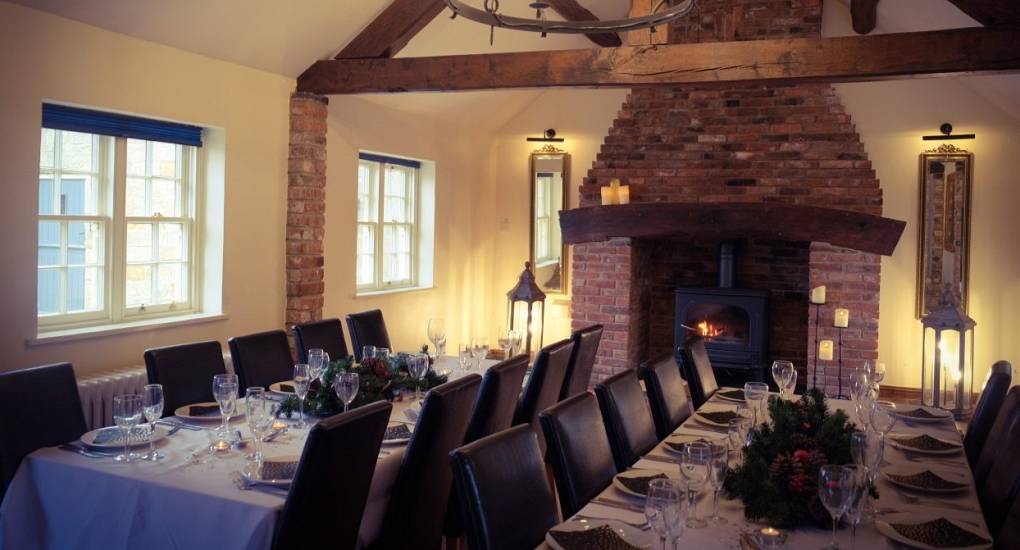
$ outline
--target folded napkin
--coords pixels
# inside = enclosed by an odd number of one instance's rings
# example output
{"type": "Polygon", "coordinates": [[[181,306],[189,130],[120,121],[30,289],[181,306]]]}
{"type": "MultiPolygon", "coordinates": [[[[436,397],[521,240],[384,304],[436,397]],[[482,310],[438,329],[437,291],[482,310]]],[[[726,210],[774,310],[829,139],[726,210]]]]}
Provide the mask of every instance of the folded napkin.
{"type": "Polygon", "coordinates": [[[289,479],[293,479],[299,462],[298,457],[277,457],[273,458],[268,458],[263,460],[261,470],[261,479],[267,480],[272,479],[282,480],[289,479]]]}
{"type": "Polygon", "coordinates": [[[554,528],[549,533],[559,546],[566,550],[588,550],[594,548],[602,550],[635,550],[639,548],[622,539],[609,525],[603,525],[599,527],[584,530],[570,531],[559,531],[554,528]]]}
{"type": "MultiPolygon", "coordinates": [[[[91,444],[102,445],[117,442],[123,443],[123,431],[118,427],[114,426],[100,429],[96,434],[91,444]]],[[[131,431],[128,437],[129,444],[134,444],[147,441],[148,435],[148,428],[136,425],[131,431]]]]}
{"type": "Polygon", "coordinates": [[[992,541],[968,530],[962,528],[944,518],[939,518],[925,523],[914,524],[890,523],[890,527],[906,538],[935,548],[952,547],[967,547],[991,544],[992,541]]]}
{"type": "Polygon", "coordinates": [[[211,416],[220,414],[220,409],[218,405],[190,405],[188,408],[188,416],[211,416]]]}
{"type": "Polygon", "coordinates": [[[293,385],[289,384],[285,384],[281,383],[279,386],[279,391],[284,392],[294,393],[295,389],[293,385]]]}

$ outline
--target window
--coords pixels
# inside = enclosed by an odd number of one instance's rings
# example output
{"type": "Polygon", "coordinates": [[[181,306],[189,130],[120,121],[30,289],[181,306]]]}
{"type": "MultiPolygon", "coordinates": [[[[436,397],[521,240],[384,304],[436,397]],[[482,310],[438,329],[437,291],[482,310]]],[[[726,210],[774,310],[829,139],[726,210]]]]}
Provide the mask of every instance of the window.
{"type": "MultiPolygon", "coordinates": [[[[75,131],[83,126],[48,119],[45,105],[40,151],[37,308],[40,332],[153,318],[192,312],[197,307],[195,205],[198,188],[197,167],[199,146],[131,137],[131,132],[109,132],[121,135],[105,135],[101,125],[96,132],[75,131]]],[[[98,117],[105,114],[81,111],[98,117]]],[[[108,115],[115,120],[128,117],[108,115]]]]}
{"type": "Polygon", "coordinates": [[[554,174],[546,172],[537,172],[536,179],[534,203],[535,213],[535,260],[538,265],[559,261],[558,252],[552,228],[554,221],[553,215],[559,210],[553,210],[553,184],[554,174]]]}
{"type": "Polygon", "coordinates": [[[420,286],[423,282],[419,276],[419,264],[422,256],[420,243],[421,223],[420,202],[422,183],[422,162],[412,160],[362,153],[359,157],[357,243],[357,287],[359,292],[372,292],[420,286]]]}

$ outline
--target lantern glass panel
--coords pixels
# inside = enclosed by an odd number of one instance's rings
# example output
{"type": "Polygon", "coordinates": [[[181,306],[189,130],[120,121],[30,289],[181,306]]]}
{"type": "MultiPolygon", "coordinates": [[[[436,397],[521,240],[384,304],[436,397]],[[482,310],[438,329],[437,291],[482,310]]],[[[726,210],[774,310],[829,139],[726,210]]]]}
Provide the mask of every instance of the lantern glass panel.
{"type": "Polygon", "coordinates": [[[962,363],[960,359],[960,333],[952,329],[943,329],[940,334],[939,351],[941,359],[942,377],[941,391],[943,396],[941,402],[944,408],[953,409],[958,407],[957,390],[963,378],[962,363]]]}
{"type": "Polygon", "coordinates": [[[974,344],[973,340],[975,332],[971,329],[965,331],[964,336],[965,349],[963,355],[964,362],[963,369],[963,384],[962,388],[963,392],[962,400],[964,409],[969,409],[974,406],[973,399],[973,388],[974,366],[973,362],[974,344]]]}
{"type": "Polygon", "coordinates": [[[923,368],[922,391],[922,401],[925,406],[934,406],[935,402],[934,395],[935,382],[934,371],[935,373],[936,345],[936,331],[930,327],[924,327],[923,350],[923,368]]]}

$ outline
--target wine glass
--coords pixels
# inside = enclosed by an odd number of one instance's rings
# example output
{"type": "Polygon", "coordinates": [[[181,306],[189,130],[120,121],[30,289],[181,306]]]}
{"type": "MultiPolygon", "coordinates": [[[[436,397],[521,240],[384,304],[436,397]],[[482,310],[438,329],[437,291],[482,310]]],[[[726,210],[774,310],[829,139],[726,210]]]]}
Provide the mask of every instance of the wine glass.
{"type": "Polygon", "coordinates": [[[433,344],[435,351],[435,357],[440,357],[444,353],[446,341],[446,331],[444,318],[433,318],[428,321],[427,330],[427,337],[433,344]]]}
{"type": "Polygon", "coordinates": [[[124,449],[123,454],[116,456],[115,460],[119,462],[130,462],[137,456],[129,452],[129,448],[130,438],[133,428],[139,424],[143,414],[142,400],[141,396],[132,394],[133,395],[121,395],[113,397],[113,416],[115,424],[120,428],[124,442],[124,449]]]}
{"type": "Polygon", "coordinates": [[[865,496],[867,492],[866,477],[862,468],[856,465],[844,466],[848,473],[851,487],[849,501],[845,513],[846,521],[850,528],[850,541],[851,549],[855,548],[855,538],[857,525],[861,523],[863,510],[865,501],[865,496]]]}
{"type": "Polygon", "coordinates": [[[415,400],[421,402],[421,387],[426,375],[428,371],[428,356],[424,354],[413,354],[408,359],[408,370],[412,377],[417,382],[415,388],[415,400]]]}
{"type": "Polygon", "coordinates": [[[820,501],[830,514],[833,520],[832,543],[825,549],[834,550],[840,548],[837,542],[836,533],[839,519],[846,510],[849,503],[851,489],[850,485],[849,474],[843,466],[827,464],[820,469],[819,476],[818,495],[820,501]]]}
{"type": "Polygon", "coordinates": [[[759,414],[762,404],[768,395],[768,385],[763,382],[747,382],[744,386],[744,393],[748,406],[752,408],[754,415],[754,425],[756,426],[760,423],[759,414]]]}
{"type": "Polygon", "coordinates": [[[743,449],[749,444],[749,440],[748,436],[750,431],[751,421],[746,418],[734,418],[729,421],[727,433],[728,441],[738,460],[740,459],[743,453],[743,449]]]}
{"type": "Polygon", "coordinates": [[[781,395],[785,396],[787,385],[788,387],[790,378],[795,375],[796,371],[792,362],[784,360],[777,360],[772,363],[771,370],[773,378],[781,395]]]}
{"type": "Polygon", "coordinates": [[[651,528],[659,538],[661,548],[666,549],[667,536],[680,536],[675,534],[675,525],[679,523],[682,510],[682,501],[679,489],[674,481],[669,479],[655,479],[650,482],[644,508],[644,514],[651,528]]]}
{"type": "Polygon", "coordinates": [[[515,352],[515,350],[520,350],[521,345],[523,341],[523,336],[522,331],[514,329],[508,330],[508,336],[510,340],[510,352],[512,356],[515,352]]]}
{"type": "Polygon", "coordinates": [[[376,347],[372,345],[366,345],[362,347],[362,361],[369,358],[374,358],[376,353],[376,347]]]}
{"type": "Polygon", "coordinates": [[[680,471],[682,475],[688,482],[688,493],[690,513],[686,523],[687,528],[704,528],[708,523],[699,516],[697,506],[697,496],[702,491],[711,469],[711,449],[707,443],[693,442],[685,444],[680,459],[680,471]]]}
{"type": "Polygon", "coordinates": [[[470,343],[466,344],[460,344],[458,347],[458,358],[461,369],[466,371],[471,370],[473,360],[472,347],[470,343]]]}
{"type": "Polygon", "coordinates": [[[509,359],[511,355],[512,346],[510,334],[511,331],[506,330],[501,327],[498,334],[497,344],[504,354],[504,359],[509,359]]]}
{"type": "Polygon", "coordinates": [[[320,348],[315,348],[308,350],[308,355],[309,374],[311,379],[314,380],[320,379],[322,375],[325,371],[329,364],[330,359],[328,353],[324,350],[320,348]]]}
{"type": "Polygon", "coordinates": [[[149,453],[141,457],[146,460],[156,461],[165,457],[155,450],[153,440],[155,429],[155,422],[161,418],[164,406],[163,386],[160,384],[148,384],[143,387],[142,398],[142,403],[144,415],[149,424],[149,453]]]}
{"type": "Polygon", "coordinates": [[[238,392],[238,378],[236,374],[218,374],[213,377],[212,389],[214,397],[219,405],[222,418],[222,425],[220,429],[225,438],[229,433],[229,420],[235,411],[238,392]]]}
{"type": "Polygon", "coordinates": [[[304,416],[304,402],[310,386],[311,376],[309,364],[294,364],[292,381],[295,389],[295,393],[299,399],[299,420],[293,425],[297,428],[303,428],[307,427],[304,416]]]}
{"type": "Polygon", "coordinates": [[[266,397],[264,387],[248,387],[246,391],[245,401],[246,411],[246,420],[254,442],[254,452],[246,458],[258,462],[262,461],[262,439],[272,424],[273,416],[271,412],[271,403],[266,397]]]}
{"type": "Polygon", "coordinates": [[[374,357],[383,360],[388,360],[390,355],[391,350],[389,348],[381,347],[375,347],[374,357]]]}
{"type": "Polygon", "coordinates": [[[795,398],[795,394],[798,376],[798,373],[796,369],[794,369],[791,375],[785,388],[781,390],[789,399],[795,398]]]}
{"type": "Polygon", "coordinates": [[[884,362],[876,362],[874,368],[872,376],[872,381],[874,385],[880,384],[884,379],[886,372],[886,366],[884,362]]]}
{"type": "Polygon", "coordinates": [[[489,349],[488,339],[484,337],[474,337],[472,340],[472,355],[475,364],[479,369],[481,366],[481,360],[485,358],[489,349]]]}
{"type": "Polygon", "coordinates": [[[869,409],[869,419],[871,427],[884,438],[892,429],[897,422],[898,418],[893,410],[896,405],[886,406],[881,404],[877,401],[871,401],[869,409]]]}
{"type": "Polygon", "coordinates": [[[708,478],[709,485],[713,488],[713,504],[712,513],[707,519],[714,524],[728,524],[727,520],[718,514],[718,504],[719,494],[724,484],[729,471],[729,453],[726,444],[712,444],[710,448],[710,470],[708,478]]]}
{"type": "Polygon", "coordinates": [[[344,404],[344,412],[348,412],[350,403],[354,400],[358,392],[360,384],[359,374],[354,372],[346,371],[339,372],[334,382],[334,388],[338,397],[344,404]]]}
{"type": "MultiPolygon", "coordinates": [[[[855,464],[863,469],[866,482],[873,485],[880,471],[884,452],[884,441],[878,434],[871,432],[858,431],[851,434],[851,455],[855,464]]],[[[871,496],[867,494],[864,505],[866,512],[870,511],[871,505],[871,496]]]]}

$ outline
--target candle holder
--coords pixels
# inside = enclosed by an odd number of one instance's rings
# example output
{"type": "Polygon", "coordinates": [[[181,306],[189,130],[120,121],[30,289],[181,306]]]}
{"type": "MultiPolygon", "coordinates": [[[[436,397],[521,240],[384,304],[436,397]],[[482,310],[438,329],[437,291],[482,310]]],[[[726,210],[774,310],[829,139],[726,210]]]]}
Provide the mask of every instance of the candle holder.
{"type": "Polygon", "coordinates": [[[838,390],[837,399],[846,399],[842,392],[842,374],[843,370],[842,353],[843,340],[842,337],[844,327],[836,327],[838,332],[838,355],[837,368],[838,390]]]}
{"type": "Polygon", "coordinates": [[[814,344],[814,365],[812,376],[812,389],[817,389],[817,377],[818,361],[820,337],[819,332],[819,320],[821,303],[814,303],[815,309],[815,321],[814,344]]]}

